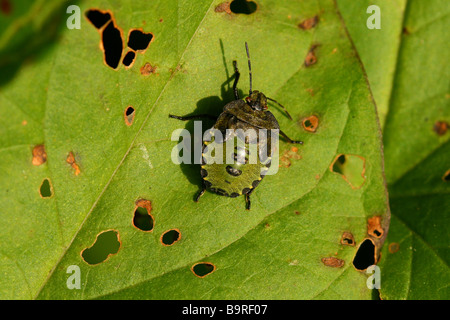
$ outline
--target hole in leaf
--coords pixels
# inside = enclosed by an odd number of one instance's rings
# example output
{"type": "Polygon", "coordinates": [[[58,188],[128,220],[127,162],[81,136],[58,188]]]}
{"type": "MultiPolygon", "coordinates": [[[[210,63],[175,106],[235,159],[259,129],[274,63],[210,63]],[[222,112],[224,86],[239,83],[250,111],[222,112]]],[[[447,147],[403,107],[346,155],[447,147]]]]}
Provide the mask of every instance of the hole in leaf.
{"type": "Polygon", "coordinates": [[[361,244],[358,249],[353,260],[353,264],[356,269],[361,271],[366,269],[370,266],[375,264],[376,263],[375,256],[375,246],[372,240],[370,239],[365,239],[361,244]]]}
{"type": "Polygon", "coordinates": [[[148,47],[150,43],[153,38],[153,34],[151,33],[146,33],[141,30],[137,29],[132,29],[134,30],[131,30],[128,36],[128,47],[134,50],[135,51],[142,50],[146,50],[148,47]]]}
{"type": "Polygon", "coordinates": [[[174,229],[167,231],[161,235],[161,243],[166,246],[170,246],[174,244],[176,242],[180,240],[181,236],[180,231],[178,229],[174,229]]]}
{"type": "Polygon", "coordinates": [[[89,9],[85,14],[87,19],[93,24],[95,28],[99,29],[104,26],[107,22],[111,20],[111,14],[108,12],[95,9],[89,9]]]}
{"type": "Polygon", "coordinates": [[[128,106],[125,110],[124,112],[124,116],[125,122],[127,126],[131,126],[133,123],[135,115],[135,110],[132,106],[128,106]]]}
{"type": "Polygon", "coordinates": [[[319,124],[319,120],[317,116],[313,115],[303,119],[302,123],[303,127],[306,131],[313,132],[313,133],[316,132],[317,129],[319,124]]]}
{"type": "Polygon", "coordinates": [[[110,21],[105,28],[102,33],[102,41],[104,53],[105,62],[110,68],[116,69],[120,62],[122,56],[123,46],[122,35],[120,30],[116,26],[113,21],[110,21]]]}
{"type": "Polygon", "coordinates": [[[130,106],[125,110],[125,114],[127,117],[133,114],[134,112],[134,108],[130,106]]]}
{"type": "Polygon", "coordinates": [[[134,211],[133,224],[134,226],[142,231],[149,232],[153,230],[154,224],[154,220],[152,215],[151,214],[152,206],[151,208],[151,203],[149,200],[141,199],[136,202],[136,206],[134,211]]]}
{"type": "Polygon", "coordinates": [[[256,11],[257,7],[256,3],[252,1],[242,0],[235,0],[231,2],[230,7],[231,12],[238,14],[246,14],[248,15],[253,13],[256,11]]]}
{"type": "Polygon", "coordinates": [[[445,183],[446,182],[450,181],[450,168],[449,171],[448,169],[444,175],[443,175],[442,179],[445,183]]]}
{"type": "Polygon", "coordinates": [[[118,232],[114,230],[110,230],[99,233],[97,236],[95,242],[91,247],[85,249],[80,253],[85,262],[91,265],[95,265],[105,261],[110,256],[115,254],[118,252],[121,245],[118,232]]]}
{"type": "Polygon", "coordinates": [[[40,196],[43,198],[49,198],[53,195],[53,191],[51,183],[49,179],[47,178],[45,178],[41,184],[40,189],[40,196]]]}
{"type": "Polygon", "coordinates": [[[358,189],[364,184],[365,180],[365,160],[363,157],[355,155],[349,155],[339,154],[335,159],[330,167],[330,171],[340,174],[350,185],[353,189],[358,189]]]}
{"type": "Polygon", "coordinates": [[[126,67],[131,67],[135,59],[136,55],[134,51],[131,50],[127,52],[122,61],[122,62],[125,66],[126,67]]]}
{"type": "Polygon", "coordinates": [[[194,265],[191,269],[195,276],[202,278],[215,271],[215,265],[211,264],[213,263],[206,262],[202,262],[194,265]]]}
{"type": "Polygon", "coordinates": [[[44,145],[37,145],[33,148],[32,153],[32,163],[34,166],[38,166],[46,162],[47,157],[44,145]]]}
{"type": "Polygon", "coordinates": [[[348,232],[344,232],[341,238],[341,244],[345,245],[354,246],[355,244],[354,238],[352,234],[348,232]]]}

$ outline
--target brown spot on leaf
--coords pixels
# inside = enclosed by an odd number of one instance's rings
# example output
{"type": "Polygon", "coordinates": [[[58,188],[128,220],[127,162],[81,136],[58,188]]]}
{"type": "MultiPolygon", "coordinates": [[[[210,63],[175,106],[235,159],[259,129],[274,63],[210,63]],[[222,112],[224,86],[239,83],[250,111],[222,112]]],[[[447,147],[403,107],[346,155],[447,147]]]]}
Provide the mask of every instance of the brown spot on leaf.
{"type": "Polygon", "coordinates": [[[3,14],[8,15],[11,13],[12,9],[11,1],[9,0],[0,0],[0,10],[3,14]]]}
{"type": "Polygon", "coordinates": [[[394,243],[396,242],[389,244],[388,248],[390,253],[394,253],[398,251],[400,247],[399,243],[394,243]]]}
{"type": "Polygon", "coordinates": [[[326,266],[335,268],[339,268],[344,266],[345,262],[344,260],[336,258],[337,257],[326,257],[321,259],[322,263],[326,266]]]}
{"type": "Polygon", "coordinates": [[[151,64],[147,62],[145,65],[140,68],[140,71],[141,75],[146,76],[156,73],[157,66],[152,66],[151,64]]]}
{"type": "Polygon", "coordinates": [[[76,162],[75,157],[73,152],[69,152],[69,153],[66,159],[66,162],[71,165],[71,166],[75,171],[74,173],[76,176],[80,174],[80,168],[78,164],[76,162]]]}
{"type": "Polygon", "coordinates": [[[319,124],[319,120],[317,116],[313,115],[308,117],[307,117],[302,120],[302,124],[304,129],[309,132],[315,133],[317,129],[319,124]]]}
{"type": "Polygon", "coordinates": [[[311,88],[307,88],[306,91],[308,91],[312,97],[315,95],[314,90],[311,88]]]}
{"type": "Polygon", "coordinates": [[[41,145],[37,145],[33,148],[32,153],[32,163],[34,166],[38,166],[41,165],[46,162],[47,158],[47,155],[45,150],[45,146],[43,144],[41,145]]]}
{"type": "Polygon", "coordinates": [[[223,12],[226,12],[227,14],[231,14],[232,12],[230,8],[230,2],[223,2],[221,3],[215,7],[215,12],[219,13],[223,12]]]}
{"type": "Polygon", "coordinates": [[[380,238],[383,234],[384,232],[381,226],[381,216],[374,216],[368,219],[367,229],[367,233],[372,236],[376,238],[380,238]]]}
{"type": "Polygon", "coordinates": [[[352,233],[348,232],[344,232],[341,238],[340,244],[341,243],[343,245],[355,246],[355,242],[352,233]]]}
{"type": "Polygon", "coordinates": [[[298,26],[300,28],[304,30],[308,30],[316,26],[319,20],[317,15],[315,16],[307,19],[301,22],[298,26]]]}
{"type": "Polygon", "coordinates": [[[284,167],[286,168],[290,167],[292,163],[291,162],[292,159],[297,160],[301,159],[302,157],[297,153],[299,149],[296,147],[292,147],[291,149],[287,150],[285,150],[283,154],[280,158],[280,167],[284,167]]]}
{"type": "Polygon", "coordinates": [[[434,125],[433,129],[439,136],[443,136],[448,130],[450,126],[448,122],[444,121],[437,121],[434,125]]]}
{"type": "Polygon", "coordinates": [[[310,50],[309,50],[304,62],[305,67],[308,67],[317,63],[317,58],[315,53],[315,49],[320,45],[317,44],[315,44],[311,46],[310,50]]]}
{"type": "Polygon", "coordinates": [[[195,264],[191,267],[191,271],[192,271],[194,275],[200,278],[203,278],[208,275],[215,271],[216,268],[215,265],[209,262],[201,262],[196,264],[195,264]]]}

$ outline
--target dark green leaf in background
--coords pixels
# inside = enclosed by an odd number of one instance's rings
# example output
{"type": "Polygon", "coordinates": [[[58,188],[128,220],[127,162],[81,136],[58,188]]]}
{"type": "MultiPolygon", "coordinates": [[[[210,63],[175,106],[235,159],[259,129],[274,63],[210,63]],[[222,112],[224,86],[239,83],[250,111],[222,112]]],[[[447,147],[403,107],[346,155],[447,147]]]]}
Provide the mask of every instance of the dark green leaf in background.
{"type": "Polygon", "coordinates": [[[448,56],[450,39],[448,31],[450,26],[450,3],[446,1],[356,1],[338,0],[339,5],[364,64],[380,111],[379,115],[384,127],[384,138],[385,164],[392,215],[388,239],[383,249],[381,263],[381,299],[450,299],[449,242],[450,185],[447,176],[450,169],[450,94],[450,64],[448,56]],[[366,30],[360,14],[370,4],[376,4],[382,10],[381,30],[366,30]]]}

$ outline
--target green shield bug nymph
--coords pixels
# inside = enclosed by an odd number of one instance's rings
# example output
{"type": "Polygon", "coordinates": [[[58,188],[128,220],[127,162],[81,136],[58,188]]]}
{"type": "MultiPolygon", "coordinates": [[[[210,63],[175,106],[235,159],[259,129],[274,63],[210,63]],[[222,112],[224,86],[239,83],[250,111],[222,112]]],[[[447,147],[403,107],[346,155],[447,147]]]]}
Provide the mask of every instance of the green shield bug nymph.
{"type": "Polygon", "coordinates": [[[202,188],[195,199],[196,203],[207,188],[220,195],[231,197],[236,197],[240,195],[245,195],[246,209],[250,210],[250,196],[267,172],[271,164],[271,157],[273,150],[271,143],[271,132],[280,133],[288,143],[303,144],[303,141],[294,141],[281,131],[278,122],[272,113],[267,110],[267,100],[273,101],[283,108],[289,118],[293,120],[286,109],[276,101],[266,96],[261,92],[252,89],[252,77],[250,57],[247,43],[245,43],[248,62],[250,86],[249,96],[244,99],[240,99],[237,86],[240,75],[237,66],[237,62],[233,60],[235,79],[233,85],[233,89],[236,100],[227,104],[218,118],[208,114],[204,114],[185,116],[176,116],[168,114],[170,118],[186,121],[195,119],[214,118],[216,122],[209,132],[211,139],[203,139],[201,172],[202,180],[202,188]],[[244,132],[261,132],[255,136],[238,134],[244,132]],[[257,161],[249,161],[250,156],[258,154],[257,161]],[[225,147],[225,151],[217,152],[218,147],[225,147]],[[217,154],[219,159],[227,161],[217,161],[217,154]],[[232,148],[228,148],[230,140],[232,148]],[[262,130],[265,134],[261,135],[262,130]]]}

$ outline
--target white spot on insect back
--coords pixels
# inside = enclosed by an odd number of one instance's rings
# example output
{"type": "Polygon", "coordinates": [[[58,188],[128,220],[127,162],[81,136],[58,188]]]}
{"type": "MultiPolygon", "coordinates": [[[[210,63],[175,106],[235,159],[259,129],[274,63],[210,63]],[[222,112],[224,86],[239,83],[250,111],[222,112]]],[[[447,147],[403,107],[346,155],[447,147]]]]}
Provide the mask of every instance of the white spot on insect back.
{"type": "Polygon", "coordinates": [[[147,149],[145,145],[144,144],[140,144],[140,149],[143,153],[142,157],[143,157],[144,161],[145,159],[151,169],[153,169],[153,166],[149,157],[149,154],[147,149]]]}

